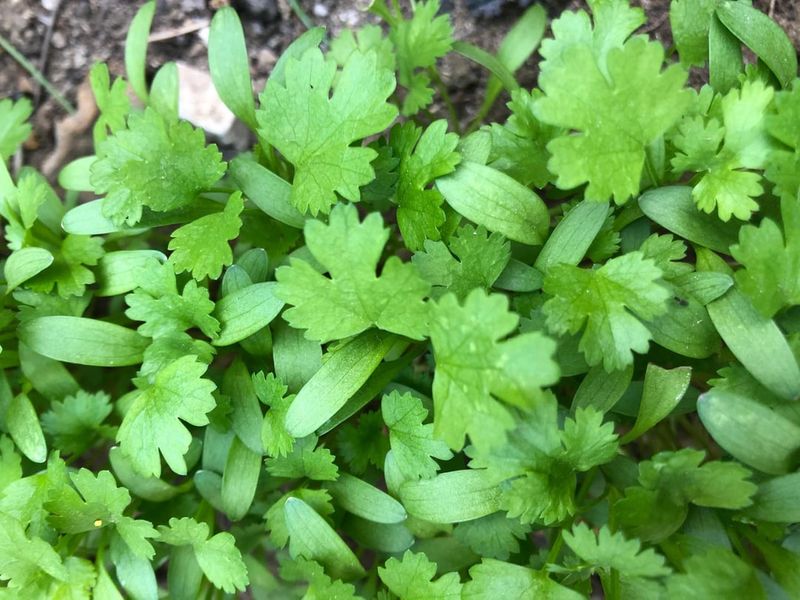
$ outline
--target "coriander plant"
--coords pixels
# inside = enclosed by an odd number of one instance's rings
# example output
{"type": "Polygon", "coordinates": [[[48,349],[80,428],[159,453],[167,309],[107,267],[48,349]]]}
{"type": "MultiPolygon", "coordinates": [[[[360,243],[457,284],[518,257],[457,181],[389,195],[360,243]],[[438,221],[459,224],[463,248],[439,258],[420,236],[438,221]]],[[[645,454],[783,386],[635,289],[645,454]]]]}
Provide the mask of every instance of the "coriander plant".
{"type": "Polygon", "coordinates": [[[155,3],[143,5],[130,27],[125,50],[126,81],[95,64],[89,77],[100,113],[93,131],[95,153],[65,165],[55,187],[29,165],[12,172],[9,159],[30,133],[28,100],[0,100],[0,208],[5,232],[0,339],[0,598],[368,598],[414,600],[529,598],[800,598],[800,96],[796,52],[778,25],[744,0],[672,0],[673,50],[647,37],[643,11],[624,0],[589,0],[590,11],[565,12],[550,23],[539,5],[525,11],[494,54],[453,38],[453,26],[437,0],[419,0],[406,7],[378,0],[370,8],[382,21],[332,38],[312,28],[287,47],[255,100],[242,26],[232,7],[218,10],[211,25],[208,64],[221,99],[252,132],[254,147],[227,160],[202,132],[178,117],[177,69],[166,63],[148,82],[144,64],[155,3]],[[449,95],[437,67],[454,52],[490,73],[480,108],[467,120],[449,95]],[[523,90],[514,75],[537,52],[537,87],[523,90]],[[485,122],[498,98],[509,100],[505,123],[485,122]],[[707,85],[689,87],[688,73],[707,66],[707,85]]]}

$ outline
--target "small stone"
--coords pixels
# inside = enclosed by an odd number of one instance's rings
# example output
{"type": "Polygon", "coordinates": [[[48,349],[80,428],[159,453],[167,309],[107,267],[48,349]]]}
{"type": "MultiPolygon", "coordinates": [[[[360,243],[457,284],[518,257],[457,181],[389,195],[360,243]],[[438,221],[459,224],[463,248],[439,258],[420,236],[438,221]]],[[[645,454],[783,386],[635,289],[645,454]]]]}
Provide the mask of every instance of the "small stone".
{"type": "Polygon", "coordinates": [[[183,63],[177,62],[179,85],[179,116],[212,135],[222,138],[231,130],[236,117],[221,100],[208,73],[183,63]]]}
{"type": "Polygon", "coordinates": [[[258,70],[265,70],[269,69],[274,66],[277,61],[277,57],[274,52],[267,48],[262,48],[257,52],[256,57],[256,62],[258,70]]]}
{"type": "Polygon", "coordinates": [[[314,15],[319,18],[324,18],[328,16],[329,12],[328,8],[324,5],[320,3],[315,3],[313,7],[312,11],[314,15]]]}
{"type": "Polygon", "coordinates": [[[52,46],[57,49],[62,49],[66,47],[66,38],[63,32],[59,31],[55,31],[52,36],[51,41],[52,46]]]}
{"type": "Polygon", "coordinates": [[[210,27],[205,27],[197,31],[197,35],[200,40],[204,46],[208,47],[210,31],[210,27]]]}
{"type": "Polygon", "coordinates": [[[50,12],[54,11],[58,3],[58,0],[41,0],[41,4],[44,9],[50,12]]]}

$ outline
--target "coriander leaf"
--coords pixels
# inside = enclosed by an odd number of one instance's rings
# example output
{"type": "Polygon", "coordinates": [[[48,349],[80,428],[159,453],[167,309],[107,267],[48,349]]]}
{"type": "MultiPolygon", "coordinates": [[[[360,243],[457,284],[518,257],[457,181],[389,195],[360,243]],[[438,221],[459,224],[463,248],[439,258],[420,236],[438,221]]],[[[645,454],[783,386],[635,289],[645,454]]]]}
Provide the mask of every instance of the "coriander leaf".
{"type": "Polygon", "coordinates": [[[174,266],[177,273],[190,271],[194,279],[201,280],[207,276],[213,279],[219,278],[223,267],[232,264],[233,257],[229,242],[237,237],[242,224],[239,216],[243,209],[243,200],[240,192],[234,192],[229,198],[223,212],[203,216],[179,228],[172,233],[168,248],[173,251],[169,260],[174,266]]]}
{"type": "Polygon", "coordinates": [[[303,580],[308,581],[309,585],[303,597],[304,600],[362,600],[362,597],[355,594],[355,587],[351,584],[347,584],[340,580],[333,580],[325,573],[321,564],[298,556],[281,563],[280,571],[281,577],[289,581],[298,581],[303,580]]]}
{"type": "Polygon", "coordinates": [[[626,488],[624,496],[613,505],[612,509],[616,524],[630,534],[647,541],[661,541],[675,532],[687,518],[689,504],[714,508],[739,509],[750,505],[758,486],[748,480],[752,473],[736,462],[712,461],[700,466],[704,458],[704,452],[688,449],[675,452],[662,452],[639,464],[639,486],[626,488]]]}
{"type": "Polygon", "coordinates": [[[383,37],[383,32],[380,26],[368,24],[354,31],[350,29],[344,29],[331,43],[329,55],[333,58],[339,66],[344,66],[354,52],[368,53],[373,50],[377,56],[377,69],[395,71],[395,55],[392,43],[388,38],[383,37]]]}
{"type": "Polygon", "coordinates": [[[193,338],[185,332],[174,331],[162,334],[155,338],[145,350],[142,365],[138,372],[139,379],[134,382],[141,381],[151,383],[159,371],[177,359],[189,355],[195,356],[201,363],[210,364],[215,354],[214,347],[204,341],[193,338]]]}
{"type": "Polygon", "coordinates": [[[796,201],[800,187],[800,85],[796,81],[790,89],[777,92],[774,99],[775,114],[768,114],[765,118],[767,130],[771,136],[781,143],[768,154],[765,166],[764,176],[775,185],[775,193],[785,200],[796,201]]]}
{"type": "Polygon", "coordinates": [[[316,215],[320,212],[327,213],[337,201],[336,193],[353,202],[360,200],[359,187],[367,184],[375,177],[370,163],[376,156],[376,152],[369,148],[351,146],[353,142],[381,132],[390,125],[396,116],[396,108],[385,101],[396,87],[392,71],[378,68],[376,52],[355,52],[350,55],[339,76],[332,97],[330,91],[337,72],[335,61],[326,59],[318,48],[310,48],[298,58],[289,57],[285,69],[285,83],[271,77],[260,97],[261,108],[256,112],[260,135],[281,152],[295,168],[290,200],[300,211],[316,215]]]}
{"type": "Polygon", "coordinates": [[[553,176],[547,168],[550,155],[546,148],[547,144],[560,133],[560,129],[541,122],[534,114],[534,105],[543,95],[540,90],[527,91],[521,88],[511,93],[511,100],[507,105],[511,113],[505,124],[492,123],[488,129],[491,135],[491,150],[489,154],[487,165],[503,172],[527,186],[532,185],[537,188],[542,188],[552,181],[553,176]]]}
{"type": "Polygon", "coordinates": [[[563,189],[572,189],[588,181],[585,196],[589,200],[604,201],[613,198],[619,205],[638,194],[648,145],[666,132],[682,115],[691,100],[690,92],[682,88],[687,74],[676,64],[661,72],[665,52],[660,44],[636,36],[620,48],[612,48],[607,55],[607,76],[603,72],[591,48],[582,44],[566,48],[557,65],[542,69],[539,83],[546,96],[537,101],[534,108],[536,116],[544,123],[580,132],[556,137],[546,147],[553,154],[548,164],[549,170],[557,175],[556,185],[563,189]],[[626,110],[620,110],[619,98],[625,98],[626,110]]]}
{"type": "Polygon", "coordinates": [[[453,43],[453,28],[448,14],[440,14],[440,0],[429,0],[413,4],[413,14],[410,20],[401,19],[391,25],[389,36],[395,47],[397,59],[398,81],[407,91],[400,111],[406,116],[415,114],[432,103],[433,95],[429,75],[418,70],[434,66],[438,58],[442,57],[450,51],[453,43]]]}
{"type": "Polygon", "coordinates": [[[620,533],[611,533],[607,526],[603,526],[596,535],[584,522],[573,527],[571,531],[563,531],[563,540],[577,556],[595,569],[607,572],[613,569],[619,572],[623,577],[660,577],[670,574],[670,570],[665,564],[664,557],[656,553],[653,549],[641,550],[641,543],[637,540],[628,540],[620,533]]]}
{"type": "Polygon", "coordinates": [[[603,423],[603,413],[592,408],[577,408],[574,417],[565,419],[560,435],[564,450],[563,459],[579,471],[587,471],[591,468],[611,461],[617,452],[618,442],[613,423],[603,423]]]}
{"type": "Polygon", "coordinates": [[[731,246],[731,255],[746,268],[738,270],[735,274],[737,285],[752,301],[755,307],[767,317],[771,317],[784,307],[800,304],[800,232],[797,227],[800,223],[800,204],[794,199],[782,199],[783,233],[775,221],[768,218],[763,219],[758,227],[747,225],[739,230],[739,243],[731,246]]]}
{"type": "Polygon", "coordinates": [[[430,124],[424,131],[409,121],[393,128],[390,139],[394,155],[400,157],[398,182],[395,199],[399,207],[397,211],[397,221],[407,247],[413,250],[421,248],[426,239],[434,240],[440,238],[440,229],[445,221],[445,214],[441,207],[444,198],[436,188],[428,188],[435,179],[453,172],[461,159],[460,154],[454,151],[458,143],[458,135],[447,132],[447,120],[440,119],[430,124]]]}
{"type": "Polygon", "coordinates": [[[433,437],[433,425],[423,423],[429,414],[420,399],[408,393],[401,394],[394,391],[382,397],[381,410],[383,420],[389,430],[389,440],[395,463],[405,479],[432,478],[441,467],[432,459],[449,460],[452,456],[447,444],[433,437]]]}
{"type": "Polygon", "coordinates": [[[713,461],[700,465],[705,456],[704,452],[686,448],[675,452],[664,452],[657,454],[650,460],[639,463],[639,481],[647,489],[661,490],[677,501],[690,502],[700,506],[733,509],[739,509],[750,505],[757,486],[747,479],[753,475],[748,469],[735,462],[713,461]]]}
{"type": "Polygon", "coordinates": [[[285,547],[289,539],[289,533],[286,522],[284,506],[289,497],[299,498],[314,509],[320,516],[326,517],[334,513],[331,495],[324,489],[317,490],[305,488],[298,488],[285,494],[270,507],[265,515],[266,522],[272,542],[281,548],[285,547]]]}
{"type": "Polygon", "coordinates": [[[470,548],[475,554],[484,557],[506,560],[511,554],[519,551],[519,541],[525,538],[530,528],[516,520],[507,518],[503,512],[497,512],[487,516],[458,524],[453,531],[454,537],[470,548]]]}
{"type": "Polygon", "coordinates": [[[46,506],[51,513],[48,521],[62,532],[73,534],[92,531],[112,524],[132,553],[149,560],[153,558],[155,550],[147,539],[157,537],[158,533],[149,522],[125,516],[123,512],[132,501],[127,489],[117,487],[115,479],[109,471],[102,471],[96,475],[84,468],[75,473],[70,473],[70,477],[77,490],[67,486],[63,486],[52,494],[46,506]]]}
{"type": "Polygon", "coordinates": [[[144,322],[138,328],[139,333],[152,338],[157,338],[183,332],[197,326],[207,337],[215,338],[219,330],[219,323],[211,314],[215,304],[209,299],[208,290],[191,280],[186,283],[181,294],[178,293],[175,272],[170,264],[161,264],[155,259],[151,259],[136,273],[137,289],[124,297],[129,308],[125,312],[126,316],[132,320],[144,322]]]}
{"type": "Polygon", "coordinates": [[[524,523],[540,522],[552,524],[572,515],[575,509],[576,472],[585,471],[597,465],[612,461],[617,449],[617,440],[611,424],[603,424],[600,413],[592,409],[578,410],[574,420],[566,419],[562,430],[558,425],[558,407],[556,398],[547,393],[535,406],[531,408],[507,435],[505,443],[486,450],[471,447],[466,453],[471,457],[470,468],[484,468],[501,480],[508,480],[502,486],[500,506],[507,511],[510,518],[517,518],[524,523]]]}
{"type": "Polygon", "coordinates": [[[287,386],[272,373],[265,375],[262,371],[252,375],[252,382],[258,399],[269,408],[264,418],[261,431],[262,443],[268,456],[286,456],[291,452],[294,444],[294,439],[287,431],[284,424],[286,413],[295,395],[286,396],[287,386]]]}
{"type": "Polygon", "coordinates": [[[336,438],[339,451],[338,456],[344,460],[350,468],[351,472],[358,475],[365,473],[369,465],[382,469],[386,454],[389,450],[389,442],[383,434],[383,421],[378,411],[361,412],[358,417],[358,424],[348,423],[338,429],[336,438]]]}
{"type": "Polygon", "coordinates": [[[198,522],[190,518],[170,518],[169,527],[159,526],[161,542],[177,546],[190,545],[198,564],[210,582],[216,587],[231,595],[237,591],[244,591],[248,583],[247,569],[236,546],[234,537],[229,532],[220,532],[209,538],[209,527],[206,523],[198,522]]]}
{"type": "Polygon", "coordinates": [[[460,600],[462,587],[457,573],[448,573],[433,581],[436,571],[436,563],[431,562],[424,554],[406,550],[401,560],[394,558],[388,559],[383,567],[378,567],[378,575],[391,592],[398,596],[402,600],[460,600]]]}
{"type": "Polygon", "coordinates": [[[100,115],[95,123],[93,131],[95,147],[106,139],[109,131],[113,134],[125,128],[125,120],[131,110],[130,100],[127,94],[127,84],[122,78],[118,77],[111,83],[107,65],[103,63],[95,63],[92,68],[89,75],[90,83],[100,115]]]}
{"type": "Polygon", "coordinates": [[[91,182],[98,194],[106,194],[103,204],[103,214],[117,225],[134,225],[140,220],[144,206],[156,211],[167,211],[183,207],[192,202],[200,192],[216,183],[225,172],[225,165],[215,145],[206,146],[202,130],[193,128],[188,122],[169,120],[149,106],[141,113],[132,113],[128,118],[127,128],[119,131],[101,143],[97,150],[98,159],[91,166],[91,182]]]}
{"type": "Polygon", "coordinates": [[[9,98],[0,101],[0,160],[4,161],[14,154],[19,146],[27,139],[31,132],[31,126],[27,121],[32,112],[33,108],[27,97],[14,102],[9,98]]]}
{"type": "Polygon", "coordinates": [[[683,562],[684,573],[673,575],[667,582],[668,597],[689,600],[701,600],[726,597],[759,600],[767,598],[754,568],[739,558],[730,551],[722,548],[712,548],[703,553],[698,553],[688,556],[683,562]]]}
{"type": "Polygon", "coordinates": [[[766,109],[772,100],[775,91],[760,81],[746,81],[740,89],[732,89],[720,100],[718,111],[713,104],[711,118],[706,122],[699,116],[687,117],[681,124],[673,140],[678,152],[672,161],[673,169],[679,173],[688,170],[704,173],[691,193],[699,209],[711,214],[716,207],[721,220],[727,221],[733,216],[742,220],[748,220],[751,214],[758,209],[758,205],[753,199],[763,193],[760,174],[744,169],[759,169],[764,167],[770,154],[771,144],[766,128],[766,109]]]}
{"type": "Polygon", "coordinates": [[[496,232],[489,234],[483,226],[462,225],[451,238],[446,246],[444,242],[426,240],[424,252],[417,252],[412,259],[412,263],[417,267],[422,277],[434,286],[432,296],[438,297],[450,291],[460,298],[465,298],[469,292],[476,288],[488,290],[504,270],[511,257],[510,243],[500,234],[496,232]]]}
{"type": "Polygon", "coordinates": [[[359,222],[357,210],[353,205],[339,205],[332,211],[328,225],[312,220],[307,221],[305,228],[306,243],[314,258],[324,266],[331,278],[325,277],[304,260],[292,258],[289,265],[276,269],[279,298],[294,306],[282,315],[292,327],[307,329],[306,337],[324,342],[356,335],[373,326],[414,339],[423,339],[427,328],[427,308],[423,300],[429,290],[428,284],[418,275],[415,267],[393,256],[386,261],[379,277],[374,274],[384,246],[389,236],[389,230],[383,228],[380,213],[371,213],[363,222],[359,222]]]}
{"type": "Polygon", "coordinates": [[[265,462],[267,471],[275,477],[296,478],[307,477],[314,480],[331,481],[338,479],[338,468],[335,464],[333,455],[325,446],[316,447],[317,437],[311,434],[310,436],[296,440],[292,451],[285,456],[268,457],[265,462]]]}
{"type": "Polygon", "coordinates": [[[557,583],[549,577],[546,572],[533,570],[522,566],[484,558],[481,563],[471,567],[469,571],[471,580],[464,585],[463,600],[481,600],[497,598],[545,598],[549,600],[579,600],[586,596],[557,583]]]}
{"type": "Polygon", "coordinates": [[[693,270],[691,265],[681,261],[686,256],[686,246],[682,240],[674,240],[671,234],[662,235],[654,234],[646,239],[639,248],[646,259],[652,259],[663,274],[663,279],[670,280],[685,275],[693,270]]]}
{"type": "Polygon", "coordinates": [[[50,266],[38,275],[26,282],[26,286],[38,292],[49,293],[55,286],[60,297],[79,296],[84,293],[86,286],[95,282],[95,275],[87,266],[97,265],[99,260],[104,254],[102,238],[68,234],[61,242],[60,248],[53,250],[54,260],[50,266]]]}
{"type": "Polygon", "coordinates": [[[76,394],[68,396],[62,401],[56,401],[52,403],[50,410],[43,414],[41,418],[43,430],[52,437],[56,448],[67,454],[80,455],[94,444],[99,437],[106,438],[113,437],[113,428],[102,424],[112,411],[109,395],[103,392],[91,394],[80,389],[76,394]]]}
{"type": "Polygon", "coordinates": [[[565,264],[560,264],[550,268],[544,281],[544,291],[553,296],[543,306],[548,328],[558,334],[579,332],[586,323],[578,348],[591,366],[602,363],[607,371],[620,370],[634,361],[632,351],[643,353],[647,351],[651,334],[638,319],[650,319],[666,312],[670,291],[658,282],[662,273],[653,260],[644,258],[642,252],[631,252],[610,260],[597,269],[588,270],[565,264]]]}
{"type": "Polygon", "coordinates": [[[52,579],[63,581],[68,580],[68,572],[62,562],[61,558],[51,546],[40,538],[35,536],[28,538],[22,525],[14,518],[0,512],[0,581],[8,581],[8,588],[12,590],[26,590],[19,593],[21,597],[27,595],[37,597],[46,596],[46,591],[52,579]]]}
{"type": "Polygon", "coordinates": [[[628,0],[589,0],[589,5],[593,13],[594,29],[586,12],[582,11],[564,13],[552,23],[553,38],[542,41],[541,55],[547,60],[541,65],[543,70],[551,68],[564,68],[565,55],[568,50],[577,46],[583,46],[592,50],[603,73],[608,75],[607,56],[611,49],[620,48],[628,37],[646,21],[642,8],[631,8],[628,0]]]}
{"type": "Polygon", "coordinates": [[[187,470],[184,456],[189,448],[192,436],[181,420],[195,426],[208,425],[207,413],[217,406],[212,394],[216,386],[211,381],[202,378],[207,366],[198,362],[195,356],[185,356],[171,363],[158,372],[152,385],[137,393],[120,426],[117,437],[121,450],[131,461],[135,469],[143,475],[161,476],[160,452],[173,472],[185,475],[187,470]]]}
{"type": "Polygon", "coordinates": [[[493,395],[515,406],[527,406],[541,396],[541,387],[555,383],[559,376],[558,365],[552,360],[556,343],[538,332],[527,333],[502,341],[517,328],[519,317],[508,311],[508,301],[504,296],[487,294],[478,289],[471,292],[462,307],[454,295],[448,294],[436,303],[431,312],[431,337],[436,363],[433,386],[434,414],[434,435],[444,440],[452,450],[463,447],[465,435],[469,434],[474,445],[487,445],[502,438],[502,433],[514,423],[506,408],[494,400],[493,395]]]}

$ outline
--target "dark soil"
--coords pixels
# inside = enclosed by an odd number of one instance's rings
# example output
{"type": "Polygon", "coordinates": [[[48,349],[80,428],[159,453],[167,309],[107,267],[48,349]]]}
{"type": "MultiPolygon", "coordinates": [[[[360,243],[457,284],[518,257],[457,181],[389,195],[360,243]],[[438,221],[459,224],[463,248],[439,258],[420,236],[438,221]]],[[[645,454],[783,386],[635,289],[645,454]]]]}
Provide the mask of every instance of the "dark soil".
{"type": "MultiPolygon", "coordinates": [[[[91,65],[97,61],[107,62],[112,74],[124,74],[123,49],[128,24],[143,1],[103,0],[0,0],[0,32],[30,61],[42,67],[50,82],[73,103],[91,65]]],[[[152,32],[167,38],[150,43],[147,65],[153,70],[170,60],[178,60],[206,70],[206,47],[197,30],[180,35],[181,28],[199,28],[211,18],[216,7],[230,3],[237,7],[244,24],[256,90],[260,90],[280,52],[306,28],[283,0],[159,0],[152,32]]],[[[26,163],[38,166],[53,152],[55,123],[66,114],[57,102],[39,89],[34,79],[9,56],[0,50],[0,98],[27,95],[35,101],[34,134],[26,145],[26,163]]],[[[457,37],[494,51],[505,33],[524,9],[519,2],[511,0],[448,0],[442,3],[452,11],[457,37]]],[[[486,72],[458,56],[449,59],[441,70],[461,117],[465,120],[477,109],[486,72]]],[[[357,8],[362,2],[342,2],[334,0],[300,0],[300,6],[315,23],[326,26],[331,34],[375,19],[357,8]]],[[[645,9],[649,19],[646,30],[667,45],[671,43],[668,18],[669,0],[633,0],[645,9]]],[[[773,0],[773,16],[788,32],[797,45],[800,40],[800,5],[792,0],[773,0]]],[[[553,16],[566,9],[585,6],[584,0],[547,0],[542,2],[553,16]]],[[[535,83],[536,67],[533,61],[518,72],[521,83],[531,86],[535,83]]],[[[89,150],[89,133],[85,141],[73,148],[72,155],[89,150]]],[[[770,9],[770,0],[756,0],[755,4],[765,11],[770,9]]],[[[504,109],[501,103],[493,117],[502,118],[504,109]]],[[[434,113],[444,114],[444,107],[434,107],[434,113]]]]}

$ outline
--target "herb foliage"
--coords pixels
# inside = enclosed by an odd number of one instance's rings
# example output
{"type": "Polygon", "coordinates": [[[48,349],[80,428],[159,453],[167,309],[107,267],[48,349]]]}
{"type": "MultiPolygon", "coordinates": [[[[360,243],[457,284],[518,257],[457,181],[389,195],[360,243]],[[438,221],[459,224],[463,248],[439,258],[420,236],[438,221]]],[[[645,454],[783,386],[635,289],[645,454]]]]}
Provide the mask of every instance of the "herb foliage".
{"type": "Polygon", "coordinates": [[[167,64],[147,83],[144,57],[155,3],[144,4],[131,26],[126,45],[126,78],[111,79],[106,65],[96,65],[89,76],[100,113],[93,132],[96,154],[73,161],[58,174],[62,195],[31,167],[12,172],[9,161],[30,133],[28,100],[0,100],[0,208],[5,234],[0,341],[0,598],[219,598],[247,591],[254,598],[494,599],[587,597],[601,588],[606,598],[800,597],[800,410],[800,91],[796,53],[780,27],[743,0],[673,0],[670,15],[677,56],[643,33],[644,14],[625,0],[589,0],[591,11],[565,12],[549,24],[541,6],[528,9],[494,55],[458,40],[437,0],[413,2],[409,11],[379,0],[370,8],[384,21],[327,41],[321,28],[307,31],[286,50],[255,101],[242,28],[234,9],[220,8],[211,25],[208,64],[221,97],[258,140],[251,151],[227,160],[200,130],[178,118],[176,69],[167,64]],[[440,60],[455,51],[490,71],[484,105],[463,130],[438,72],[440,60]],[[538,87],[522,90],[513,74],[539,49],[538,87]],[[511,116],[502,124],[483,121],[504,87],[511,116]],[[710,84],[688,88],[689,68],[707,66],[710,84]],[[449,106],[451,120],[433,118],[432,108],[449,106]],[[128,98],[129,84],[143,107],[128,98]]]}

